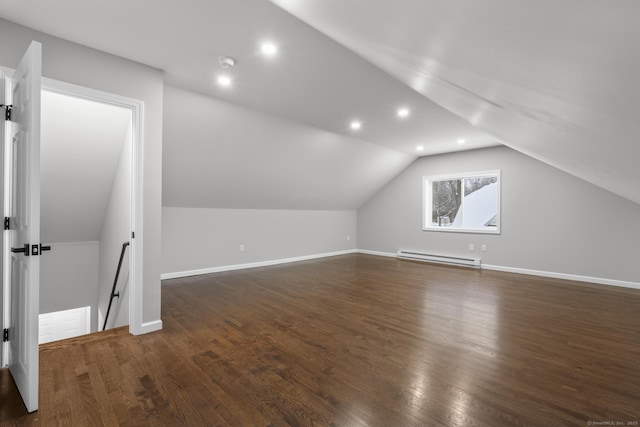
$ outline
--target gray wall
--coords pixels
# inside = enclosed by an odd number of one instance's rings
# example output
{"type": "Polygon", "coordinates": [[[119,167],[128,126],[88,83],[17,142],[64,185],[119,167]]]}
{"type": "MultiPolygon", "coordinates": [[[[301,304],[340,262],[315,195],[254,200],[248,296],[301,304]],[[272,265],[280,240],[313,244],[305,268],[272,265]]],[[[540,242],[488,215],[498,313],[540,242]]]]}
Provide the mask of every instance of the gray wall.
{"type": "Polygon", "coordinates": [[[422,158],[415,162],[368,201],[358,211],[358,248],[392,253],[400,249],[412,249],[459,255],[473,255],[481,257],[483,264],[625,281],[640,282],[640,272],[637,265],[640,256],[640,205],[618,196],[506,147],[491,148],[422,158]],[[502,170],[502,235],[492,235],[422,231],[422,176],[491,170],[502,170]],[[468,243],[475,243],[475,252],[468,251],[468,243]],[[487,252],[479,252],[481,244],[487,244],[487,252]]]}
{"type": "Polygon", "coordinates": [[[354,210],[412,162],[415,157],[357,139],[330,132],[280,117],[169,86],[165,86],[163,141],[163,206],[207,208],[317,210],[354,210]]]}
{"type": "MultiPolygon", "coordinates": [[[[131,225],[130,217],[131,203],[131,135],[129,131],[122,147],[121,153],[104,219],[100,240],[100,263],[98,297],[98,305],[100,312],[100,328],[102,328],[103,321],[106,314],[115,275],[123,243],[130,241],[131,225]]],[[[131,247],[126,250],[117,284],[116,291],[120,294],[119,298],[114,298],[107,325],[110,328],[129,324],[129,280],[131,247]]]]}
{"type": "Polygon", "coordinates": [[[40,314],[82,307],[91,306],[91,332],[97,331],[97,300],[99,257],[99,242],[78,242],[76,243],[51,243],[52,251],[43,253],[40,262],[40,314]]]}
{"type": "Polygon", "coordinates": [[[356,211],[313,211],[191,208],[163,207],[162,273],[170,273],[265,261],[342,251],[356,248],[356,211]],[[245,250],[240,252],[240,244],[244,244],[245,250]]]}
{"type": "Polygon", "coordinates": [[[142,321],[147,322],[160,320],[161,203],[162,171],[162,125],[163,75],[161,71],[130,61],[35,31],[8,21],[0,20],[0,65],[15,68],[32,39],[41,42],[43,46],[43,76],[144,101],[144,193],[141,198],[144,212],[144,230],[137,230],[144,246],[142,302],[143,306],[142,321]]]}

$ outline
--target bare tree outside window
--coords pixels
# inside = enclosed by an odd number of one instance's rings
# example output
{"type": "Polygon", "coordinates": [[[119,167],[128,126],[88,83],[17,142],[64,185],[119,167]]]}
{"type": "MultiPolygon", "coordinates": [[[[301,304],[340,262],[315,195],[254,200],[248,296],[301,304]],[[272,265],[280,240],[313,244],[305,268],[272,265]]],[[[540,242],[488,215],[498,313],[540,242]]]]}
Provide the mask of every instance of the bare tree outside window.
{"type": "Polygon", "coordinates": [[[463,174],[454,176],[424,177],[424,204],[425,222],[423,226],[423,230],[453,231],[491,233],[500,233],[500,171],[487,172],[463,174]]]}
{"type": "Polygon", "coordinates": [[[442,226],[443,222],[448,225],[453,222],[462,203],[462,185],[461,180],[447,180],[443,181],[433,181],[432,195],[433,199],[432,208],[432,222],[442,226]]]}

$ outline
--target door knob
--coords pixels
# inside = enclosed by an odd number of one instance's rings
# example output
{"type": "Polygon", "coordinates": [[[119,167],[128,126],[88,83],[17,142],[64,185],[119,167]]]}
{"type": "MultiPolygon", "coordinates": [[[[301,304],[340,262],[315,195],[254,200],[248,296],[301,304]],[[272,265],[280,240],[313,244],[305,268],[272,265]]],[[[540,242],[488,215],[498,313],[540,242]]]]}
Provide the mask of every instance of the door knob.
{"type": "Polygon", "coordinates": [[[38,244],[36,245],[32,245],[31,248],[31,255],[36,256],[41,255],[43,251],[49,251],[51,250],[51,246],[47,245],[48,246],[43,246],[42,244],[38,244]]]}
{"type": "Polygon", "coordinates": [[[23,247],[21,248],[13,248],[10,250],[14,253],[24,253],[26,257],[30,255],[30,245],[26,243],[25,243],[23,247]]]}

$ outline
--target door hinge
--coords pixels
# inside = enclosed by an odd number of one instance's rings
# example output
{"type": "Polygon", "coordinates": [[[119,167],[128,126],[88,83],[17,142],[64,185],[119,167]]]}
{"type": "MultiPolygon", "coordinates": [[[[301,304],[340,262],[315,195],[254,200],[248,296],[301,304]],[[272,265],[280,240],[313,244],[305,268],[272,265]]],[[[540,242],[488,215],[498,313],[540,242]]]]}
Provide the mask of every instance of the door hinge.
{"type": "Polygon", "coordinates": [[[10,228],[10,217],[4,217],[4,230],[9,230],[10,228]]]}
{"type": "Polygon", "coordinates": [[[132,239],[135,238],[135,233],[133,230],[131,233],[131,237],[132,239]]]}
{"type": "Polygon", "coordinates": [[[5,120],[7,121],[11,121],[12,117],[12,110],[13,106],[12,105],[8,105],[0,104],[0,107],[4,107],[5,111],[5,120]]]}
{"type": "Polygon", "coordinates": [[[9,329],[5,328],[3,331],[3,342],[8,342],[9,340],[9,329]]]}

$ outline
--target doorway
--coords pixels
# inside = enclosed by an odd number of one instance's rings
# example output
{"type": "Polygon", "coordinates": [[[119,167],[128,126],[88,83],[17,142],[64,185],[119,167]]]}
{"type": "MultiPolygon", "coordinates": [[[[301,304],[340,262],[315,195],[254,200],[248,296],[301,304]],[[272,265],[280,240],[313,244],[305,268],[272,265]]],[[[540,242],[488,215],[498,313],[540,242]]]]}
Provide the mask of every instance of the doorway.
{"type": "Polygon", "coordinates": [[[44,89],[41,98],[41,239],[53,249],[41,258],[40,275],[40,343],[102,330],[112,291],[114,296],[106,328],[129,325],[129,251],[123,253],[119,277],[114,286],[114,277],[120,257],[123,243],[129,243],[131,232],[132,111],[128,108],[44,89]],[[89,321],[85,328],[78,327],[87,318],[83,308],[88,310],[89,321]],[[57,333],[42,334],[46,328],[57,333]]]}
{"type": "MultiPolygon", "coordinates": [[[[128,318],[122,310],[118,317],[126,320],[129,326],[129,332],[134,335],[142,334],[145,329],[142,313],[143,275],[142,276],[143,250],[141,238],[144,232],[143,223],[142,201],[138,199],[143,193],[143,166],[142,162],[144,118],[144,103],[141,101],[102,91],[43,77],[42,82],[43,91],[119,107],[129,110],[131,118],[129,132],[131,136],[130,181],[130,234],[127,259],[130,263],[128,267],[128,277],[120,277],[118,283],[127,282],[128,296],[120,292],[121,299],[128,298],[128,304],[120,304],[120,309],[128,311],[128,318]]],[[[10,296],[10,284],[7,278],[8,269],[4,266],[0,319],[5,327],[9,324],[10,310],[9,306],[10,296]]],[[[106,314],[104,310],[98,310],[98,304],[94,304],[96,308],[91,316],[91,330],[101,330],[104,319],[99,316],[106,314]]],[[[9,362],[8,343],[4,342],[0,348],[0,368],[8,367],[9,362]]],[[[5,241],[2,251],[3,264],[7,264],[8,252],[5,241]]],[[[14,70],[0,66],[0,71],[11,77],[14,70]]],[[[108,319],[115,319],[113,307],[108,319]]],[[[106,300],[110,297],[110,292],[100,297],[106,300]]],[[[117,265],[117,253],[111,255],[117,265]]],[[[45,252],[41,260],[53,252],[45,252]]],[[[63,192],[61,197],[69,196],[69,192],[63,192]]],[[[110,273],[112,281],[116,267],[110,273]]],[[[113,327],[114,323],[110,320],[108,327],[113,327]]],[[[118,298],[114,298],[114,305],[118,304],[118,298]]],[[[5,167],[5,173],[11,173],[5,167]]],[[[94,246],[99,241],[94,241],[94,246]]],[[[77,262],[82,262],[77,258],[77,262]]]]}
{"type": "MultiPolygon", "coordinates": [[[[135,235],[136,226],[140,227],[138,237],[143,235],[142,202],[136,200],[142,196],[142,153],[144,104],[140,101],[100,91],[41,77],[42,45],[33,40],[15,71],[0,66],[0,99],[4,120],[0,120],[0,164],[4,168],[0,174],[4,220],[2,252],[2,289],[0,303],[3,328],[3,340],[0,353],[1,367],[8,367],[29,413],[38,409],[39,356],[38,351],[38,316],[40,305],[40,259],[43,252],[52,248],[41,243],[40,227],[41,177],[40,153],[41,103],[42,89],[52,92],[128,108],[131,113],[129,132],[131,136],[129,201],[130,239],[126,246],[131,248],[131,262],[129,268],[129,332],[135,335],[142,333],[145,327],[142,322],[142,244],[136,244],[135,235]]],[[[60,196],[65,197],[69,192],[62,192],[60,196]]]]}

